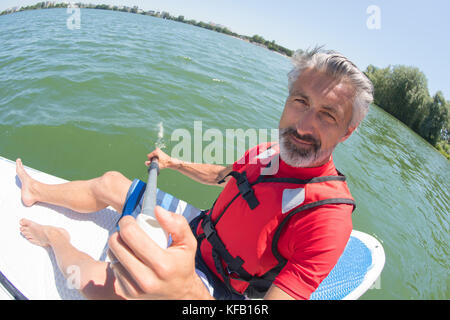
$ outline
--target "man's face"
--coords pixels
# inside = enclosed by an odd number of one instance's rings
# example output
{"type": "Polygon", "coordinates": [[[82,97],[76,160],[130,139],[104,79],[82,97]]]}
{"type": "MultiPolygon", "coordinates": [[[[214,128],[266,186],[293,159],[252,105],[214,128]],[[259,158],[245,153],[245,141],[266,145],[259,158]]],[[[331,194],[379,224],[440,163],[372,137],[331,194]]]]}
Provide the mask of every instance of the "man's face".
{"type": "Polygon", "coordinates": [[[328,162],[332,152],[338,143],[343,141],[349,137],[355,128],[348,127],[352,117],[354,90],[349,82],[334,79],[322,72],[312,69],[305,69],[293,85],[290,95],[287,99],[284,110],[279,123],[280,135],[280,156],[288,165],[299,167],[315,167],[320,166],[328,162]]]}

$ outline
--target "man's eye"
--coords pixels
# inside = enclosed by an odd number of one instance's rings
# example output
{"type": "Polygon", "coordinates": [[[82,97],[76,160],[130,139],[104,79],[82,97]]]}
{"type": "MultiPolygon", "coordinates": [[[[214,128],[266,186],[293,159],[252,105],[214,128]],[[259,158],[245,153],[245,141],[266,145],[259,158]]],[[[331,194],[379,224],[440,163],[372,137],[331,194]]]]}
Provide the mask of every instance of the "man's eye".
{"type": "Polygon", "coordinates": [[[302,104],[306,104],[305,100],[301,99],[295,99],[294,101],[302,104]]]}
{"type": "Polygon", "coordinates": [[[327,112],[323,112],[324,115],[329,119],[333,121],[335,121],[335,117],[329,113],[327,112]]]}

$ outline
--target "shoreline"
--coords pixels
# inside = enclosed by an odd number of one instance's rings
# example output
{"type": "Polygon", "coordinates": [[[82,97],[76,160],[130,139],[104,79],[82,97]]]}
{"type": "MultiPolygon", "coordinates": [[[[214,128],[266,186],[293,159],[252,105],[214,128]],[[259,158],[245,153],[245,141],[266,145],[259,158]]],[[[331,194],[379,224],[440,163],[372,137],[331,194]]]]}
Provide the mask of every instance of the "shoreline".
{"type": "MultiPolygon", "coordinates": [[[[181,15],[177,17],[171,16],[168,12],[151,10],[145,11],[136,6],[130,7],[126,6],[108,5],[101,4],[101,5],[86,4],[78,2],[71,8],[80,8],[105,10],[125,12],[150,16],[158,18],[167,19],[183,23],[190,24],[194,26],[199,27],[227,35],[264,48],[289,58],[293,55],[294,51],[277,44],[273,41],[269,41],[258,35],[251,37],[245,35],[241,35],[231,31],[226,27],[212,22],[206,23],[201,21],[197,22],[196,20],[187,20],[181,15]]],[[[68,3],[62,3],[47,2],[39,2],[34,5],[12,7],[0,12],[0,16],[5,15],[12,14],[17,12],[26,11],[46,9],[63,8],[70,8],[68,3]]]]}

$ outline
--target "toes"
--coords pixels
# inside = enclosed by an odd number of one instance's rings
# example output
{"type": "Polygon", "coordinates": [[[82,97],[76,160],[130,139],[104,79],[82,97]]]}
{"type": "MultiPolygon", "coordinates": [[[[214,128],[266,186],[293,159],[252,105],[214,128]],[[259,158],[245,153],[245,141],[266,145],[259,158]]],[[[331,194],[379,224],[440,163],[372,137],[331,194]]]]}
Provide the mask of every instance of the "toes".
{"type": "Polygon", "coordinates": [[[25,236],[29,235],[29,229],[27,225],[21,224],[20,228],[19,228],[21,233],[25,236]]]}
{"type": "Polygon", "coordinates": [[[28,240],[30,240],[32,238],[30,233],[26,229],[24,230],[21,229],[21,232],[22,236],[28,240]]]}
{"type": "Polygon", "coordinates": [[[16,160],[16,169],[21,173],[26,173],[26,172],[21,159],[20,158],[16,160]]]}
{"type": "Polygon", "coordinates": [[[25,238],[26,239],[29,241],[33,239],[32,238],[30,234],[22,233],[22,234],[25,238]]]}

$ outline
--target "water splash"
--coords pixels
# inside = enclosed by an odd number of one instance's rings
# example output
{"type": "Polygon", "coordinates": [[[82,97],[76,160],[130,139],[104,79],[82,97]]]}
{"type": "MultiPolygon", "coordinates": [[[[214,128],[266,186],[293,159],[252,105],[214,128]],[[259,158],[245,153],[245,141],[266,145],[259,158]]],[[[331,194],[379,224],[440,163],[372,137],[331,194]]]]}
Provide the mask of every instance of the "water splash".
{"type": "Polygon", "coordinates": [[[158,138],[156,142],[155,143],[155,147],[158,148],[162,149],[166,148],[165,142],[164,139],[164,131],[163,124],[164,123],[160,122],[158,124],[159,129],[158,134],[158,138]]]}

